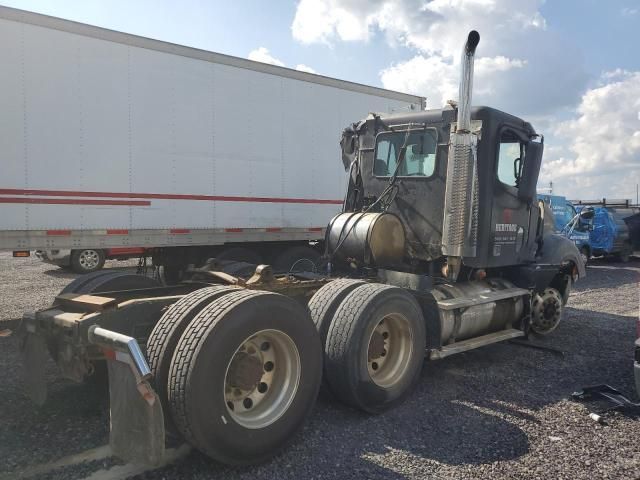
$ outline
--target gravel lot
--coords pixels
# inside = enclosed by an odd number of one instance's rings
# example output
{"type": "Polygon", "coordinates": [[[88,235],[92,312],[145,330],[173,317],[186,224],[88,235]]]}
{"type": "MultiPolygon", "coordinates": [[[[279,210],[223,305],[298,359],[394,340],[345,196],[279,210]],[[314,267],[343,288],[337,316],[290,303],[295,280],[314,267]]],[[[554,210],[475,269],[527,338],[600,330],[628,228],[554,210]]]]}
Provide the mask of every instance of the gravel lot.
{"type": "MultiPolygon", "coordinates": [[[[604,425],[589,419],[587,407],[567,399],[571,392],[592,384],[608,383],[635,399],[632,368],[633,342],[639,306],[640,262],[621,264],[598,262],[588,268],[588,278],[577,284],[571,296],[563,323],[552,336],[534,341],[563,351],[565,356],[507,343],[494,345],[432,363],[426,363],[418,387],[405,403],[380,416],[367,416],[321,396],[303,432],[288,449],[267,464],[248,468],[230,468],[214,463],[196,452],[184,454],[168,467],[143,473],[139,467],[118,464],[102,447],[108,442],[108,410],[106,390],[99,385],[75,385],[57,378],[53,363],[48,371],[50,386],[48,403],[38,410],[21,393],[18,341],[15,335],[0,339],[0,479],[30,475],[34,478],[184,478],[268,478],[637,478],[640,474],[640,420],[632,414],[608,414],[604,425]],[[89,462],[79,463],[73,459],[57,469],[39,465],[83,452],[89,462]]],[[[24,311],[47,306],[59,290],[75,276],[34,259],[12,259],[9,254],[0,253],[0,329],[13,328],[24,311]]],[[[109,267],[131,266],[136,263],[113,262],[109,267]]]]}

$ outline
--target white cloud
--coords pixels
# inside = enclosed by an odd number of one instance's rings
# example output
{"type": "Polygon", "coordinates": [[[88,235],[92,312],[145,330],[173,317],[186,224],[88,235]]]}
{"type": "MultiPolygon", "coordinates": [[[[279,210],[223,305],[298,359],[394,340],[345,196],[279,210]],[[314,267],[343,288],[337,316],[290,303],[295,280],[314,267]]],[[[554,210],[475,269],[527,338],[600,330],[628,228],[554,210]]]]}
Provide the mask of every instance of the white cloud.
{"type": "Polygon", "coordinates": [[[316,74],[317,72],[312,68],[304,64],[298,64],[295,68],[296,70],[304,72],[316,74]]]}
{"type": "Polygon", "coordinates": [[[285,65],[282,61],[272,56],[267,48],[263,47],[259,47],[249,53],[248,58],[250,60],[256,61],[260,62],[274,65],[284,67],[285,65]]]}
{"type": "Polygon", "coordinates": [[[559,108],[576,105],[587,80],[579,53],[557,32],[549,29],[539,9],[545,0],[300,0],[291,28],[294,38],[303,43],[319,43],[332,44],[338,41],[356,41],[365,42],[378,33],[383,34],[389,44],[405,46],[417,52],[412,59],[388,67],[380,73],[383,86],[426,96],[433,107],[452,97],[457,99],[457,67],[464,39],[471,29],[477,29],[482,37],[478,54],[478,69],[485,67],[481,80],[479,72],[475,99],[518,115],[547,114],[559,108]]]}
{"type": "MultiPolygon", "coordinates": [[[[449,61],[445,58],[437,55],[428,56],[418,55],[410,60],[385,69],[381,73],[381,80],[385,88],[427,96],[427,103],[429,108],[438,108],[444,106],[447,100],[456,100],[458,96],[459,70],[459,62],[449,61]]],[[[524,68],[527,64],[527,60],[511,59],[501,56],[495,57],[480,57],[475,64],[474,95],[474,104],[480,104],[497,105],[501,103],[501,91],[496,88],[498,80],[495,75],[504,75],[511,70],[524,68]]]]}
{"type": "Polygon", "coordinates": [[[633,16],[639,13],[640,11],[640,9],[636,8],[626,7],[622,9],[621,12],[623,16],[633,16]]]}
{"type": "Polygon", "coordinates": [[[608,82],[601,86],[589,90],[583,95],[575,118],[561,123],[554,135],[566,140],[568,147],[546,152],[541,175],[541,184],[552,180],[573,197],[592,198],[606,197],[613,198],[635,198],[635,186],[640,180],[640,72],[618,71],[604,73],[602,79],[608,82]]]}

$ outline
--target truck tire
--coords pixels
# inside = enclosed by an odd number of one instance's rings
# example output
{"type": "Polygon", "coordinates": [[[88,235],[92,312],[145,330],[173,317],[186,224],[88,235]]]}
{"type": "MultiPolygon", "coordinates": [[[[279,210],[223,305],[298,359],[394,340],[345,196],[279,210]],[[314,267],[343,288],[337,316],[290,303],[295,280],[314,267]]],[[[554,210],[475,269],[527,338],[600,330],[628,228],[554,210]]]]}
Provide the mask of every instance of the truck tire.
{"type": "Polygon", "coordinates": [[[70,263],[71,269],[76,273],[85,274],[100,270],[104,265],[106,257],[104,251],[100,249],[80,249],[80,250],[71,250],[70,263]]]}
{"type": "Polygon", "coordinates": [[[331,390],[344,403],[371,413],[380,413],[403,399],[415,384],[420,373],[426,350],[426,333],[424,319],[419,305],[410,293],[398,287],[380,284],[365,284],[351,291],[337,309],[328,331],[325,349],[325,369],[331,390]]]}
{"type": "Polygon", "coordinates": [[[128,272],[114,271],[110,271],[105,275],[96,276],[78,287],[73,293],[89,294],[121,290],[136,289],[151,288],[160,286],[160,283],[155,279],[146,276],[128,272]]]}
{"type": "Polygon", "coordinates": [[[548,335],[558,327],[563,313],[563,301],[562,296],[558,290],[554,288],[546,288],[542,294],[536,293],[532,299],[531,318],[530,328],[533,333],[540,335],[548,335]]]}
{"type": "Polygon", "coordinates": [[[243,290],[228,294],[206,306],[191,322],[180,339],[174,354],[169,377],[169,404],[175,423],[187,441],[208,456],[223,463],[240,465],[261,462],[273,456],[291,440],[311,411],[318,392],[322,373],[322,353],[319,337],[305,308],[294,300],[276,293],[243,290]]]}
{"type": "Polygon", "coordinates": [[[275,258],[273,268],[274,266],[275,271],[284,273],[305,271],[312,272],[316,270],[316,264],[321,255],[318,252],[312,248],[307,246],[294,246],[286,249],[275,258]]]}
{"type": "Polygon", "coordinates": [[[338,307],[349,293],[357,287],[366,284],[362,280],[342,278],[331,282],[319,289],[312,297],[308,304],[309,311],[312,319],[319,333],[323,347],[326,341],[328,329],[338,307]]]}
{"type": "Polygon", "coordinates": [[[101,270],[95,272],[79,276],[63,288],[60,292],[60,294],[71,293],[78,293],[78,289],[98,277],[111,274],[117,272],[113,270],[101,270]]]}
{"type": "Polygon", "coordinates": [[[200,289],[190,293],[169,307],[152,330],[147,341],[147,357],[154,380],[155,388],[165,409],[168,430],[175,434],[176,430],[171,423],[171,417],[168,413],[167,398],[167,386],[172,357],[181,335],[194,317],[207,305],[213,301],[225,295],[240,290],[236,287],[224,286],[213,286],[200,289]]]}
{"type": "Polygon", "coordinates": [[[115,270],[102,270],[88,274],[83,275],[75,279],[61,290],[59,294],[76,293],[87,294],[126,289],[143,288],[152,288],[160,285],[158,281],[152,278],[141,275],[115,270]]]}

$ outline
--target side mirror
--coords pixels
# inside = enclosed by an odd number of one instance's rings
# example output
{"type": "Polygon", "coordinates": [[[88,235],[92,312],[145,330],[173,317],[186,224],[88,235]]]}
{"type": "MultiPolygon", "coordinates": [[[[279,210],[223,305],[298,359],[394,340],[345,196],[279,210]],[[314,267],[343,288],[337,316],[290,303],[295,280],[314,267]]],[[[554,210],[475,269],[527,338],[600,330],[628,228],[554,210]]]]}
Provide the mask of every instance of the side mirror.
{"type": "Polygon", "coordinates": [[[536,198],[536,189],[542,158],[544,146],[544,138],[541,136],[541,142],[535,142],[530,140],[526,145],[524,164],[519,167],[521,173],[518,184],[518,198],[529,202],[536,198]]]}

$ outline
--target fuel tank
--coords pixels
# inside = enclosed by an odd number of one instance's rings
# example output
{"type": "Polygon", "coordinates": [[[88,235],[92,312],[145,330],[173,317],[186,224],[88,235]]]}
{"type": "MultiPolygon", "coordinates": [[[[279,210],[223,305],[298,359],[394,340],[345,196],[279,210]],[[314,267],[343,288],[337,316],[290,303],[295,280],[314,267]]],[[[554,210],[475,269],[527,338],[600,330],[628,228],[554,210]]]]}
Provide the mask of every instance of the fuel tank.
{"type": "MultiPolygon", "coordinates": [[[[439,309],[439,316],[441,324],[441,341],[443,345],[510,328],[513,322],[520,319],[523,313],[523,297],[519,296],[475,305],[456,310],[447,310],[439,309]]],[[[435,286],[431,291],[436,301],[451,299],[476,297],[481,299],[485,295],[515,287],[512,283],[503,279],[488,279],[479,281],[463,282],[435,286]]]]}
{"type": "Polygon", "coordinates": [[[327,240],[329,252],[336,261],[354,262],[364,265],[388,266],[401,263],[405,254],[406,237],[402,223],[396,215],[389,213],[342,213],[332,219],[327,230],[327,240]]]}

